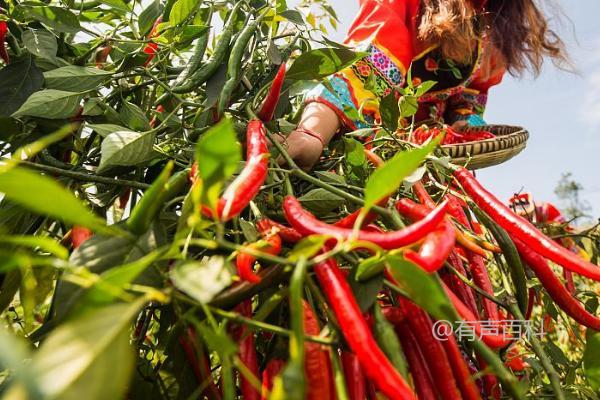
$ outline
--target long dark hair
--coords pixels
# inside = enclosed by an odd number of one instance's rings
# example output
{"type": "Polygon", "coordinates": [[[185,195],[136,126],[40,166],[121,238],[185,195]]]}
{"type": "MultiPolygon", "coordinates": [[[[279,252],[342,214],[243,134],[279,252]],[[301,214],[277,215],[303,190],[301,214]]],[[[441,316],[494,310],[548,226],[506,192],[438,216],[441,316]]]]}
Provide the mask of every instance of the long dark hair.
{"type": "Polygon", "coordinates": [[[514,75],[519,75],[527,69],[537,75],[539,73],[545,57],[551,57],[559,66],[568,63],[563,41],[548,26],[548,21],[534,0],[488,0],[482,10],[475,10],[471,0],[423,0],[421,10],[418,34],[420,39],[426,43],[439,43],[443,56],[465,64],[471,60],[477,36],[485,29],[491,39],[491,43],[502,57],[508,71],[514,75]]]}

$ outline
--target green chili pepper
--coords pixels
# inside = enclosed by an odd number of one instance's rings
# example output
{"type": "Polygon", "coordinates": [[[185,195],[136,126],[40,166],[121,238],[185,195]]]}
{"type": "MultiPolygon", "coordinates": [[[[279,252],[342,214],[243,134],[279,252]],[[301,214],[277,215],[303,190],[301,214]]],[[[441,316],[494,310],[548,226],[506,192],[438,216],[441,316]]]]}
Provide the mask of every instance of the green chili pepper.
{"type": "Polygon", "coordinates": [[[403,356],[401,345],[393,327],[386,319],[379,305],[375,303],[374,312],[374,322],[375,320],[374,331],[376,340],[380,347],[391,362],[404,378],[407,378],[408,374],[407,364],[403,356]]]}
{"type": "Polygon", "coordinates": [[[203,67],[197,70],[190,76],[188,80],[181,85],[173,88],[172,91],[175,93],[187,93],[198,87],[212,77],[217,71],[224,61],[226,56],[228,53],[235,26],[237,12],[244,2],[240,0],[231,11],[220,38],[211,57],[203,67]]]}
{"type": "Polygon", "coordinates": [[[225,84],[221,92],[218,104],[218,115],[222,115],[233,92],[241,79],[240,75],[242,68],[242,61],[245,51],[250,40],[254,35],[261,22],[265,15],[262,14],[251,23],[247,25],[241,32],[232,49],[227,72],[228,79],[225,84]]]}
{"type": "Polygon", "coordinates": [[[133,210],[127,222],[127,226],[128,230],[135,234],[139,235],[147,231],[150,225],[160,210],[164,203],[179,193],[185,184],[187,179],[187,171],[182,171],[176,174],[171,177],[174,165],[171,160],[165,167],[161,173],[156,179],[133,210]]]}
{"type": "Polygon", "coordinates": [[[509,267],[512,281],[514,286],[516,299],[520,310],[525,314],[528,302],[528,292],[526,282],[525,269],[515,245],[505,230],[496,223],[483,211],[475,206],[471,206],[472,209],[481,223],[489,230],[497,242],[502,251],[505,260],[509,267]]]}

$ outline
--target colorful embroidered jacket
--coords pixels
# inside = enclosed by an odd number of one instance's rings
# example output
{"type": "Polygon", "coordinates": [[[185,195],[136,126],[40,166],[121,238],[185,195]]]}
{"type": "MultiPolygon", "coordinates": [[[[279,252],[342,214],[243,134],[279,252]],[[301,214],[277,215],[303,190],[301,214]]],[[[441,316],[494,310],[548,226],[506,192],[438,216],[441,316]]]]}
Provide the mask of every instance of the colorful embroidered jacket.
{"type": "Polygon", "coordinates": [[[360,10],[349,31],[346,43],[357,50],[367,52],[367,56],[328,78],[326,82],[317,86],[307,94],[306,102],[324,102],[336,112],[347,129],[351,130],[368,127],[372,123],[379,120],[379,100],[395,88],[404,86],[408,68],[411,68],[412,81],[415,85],[423,81],[432,80],[437,82],[433,89],[420,98],[417,120],[433,119],[442,120],[450,124],[460,119],[470,119],[480,121],[486,104],[488,88],[501,82],[505,70],[498,60],[498,52],[487,43],[485,37],[480,38],[471,65],[461,65],[442,58],[438,46],[426,46],[417,39],[418,19],[420,8],[420,0],[360,0],[360,10]]]}

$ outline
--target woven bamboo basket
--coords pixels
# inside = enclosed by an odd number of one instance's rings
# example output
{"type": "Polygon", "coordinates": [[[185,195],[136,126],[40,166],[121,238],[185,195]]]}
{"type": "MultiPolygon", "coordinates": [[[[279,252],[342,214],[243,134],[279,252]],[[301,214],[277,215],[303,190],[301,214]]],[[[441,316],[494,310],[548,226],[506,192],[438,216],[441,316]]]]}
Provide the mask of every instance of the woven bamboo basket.
{"type": "Polygon", "coordinates": [[[497,137],[474,142],[441,146],[452,159],[452,162],[459,165],[465,165],[470,170],[480,169],[500,164],[514,157],[522,151],[526,146],[529,135],[528,131],[522,127],[505,125],[487,125],[483,126],[465,128],[463,132],[479,130],[484,130],[492,133],[497,137]]]}

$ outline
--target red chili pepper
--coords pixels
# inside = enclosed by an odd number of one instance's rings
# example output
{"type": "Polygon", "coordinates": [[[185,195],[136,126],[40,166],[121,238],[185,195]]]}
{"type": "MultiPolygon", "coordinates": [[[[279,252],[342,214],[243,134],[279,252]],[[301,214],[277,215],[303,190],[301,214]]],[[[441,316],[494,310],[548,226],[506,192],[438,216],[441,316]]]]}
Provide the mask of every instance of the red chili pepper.
{"type": "MultiPolygon", "coordinates": [[[[434,229],[442,221],[445,216],[446,202],[441,204],[425,218],[401,230],[397,231],[381,233],[359,231],[355,239],[371,242],[385,249],[396,249],[416,242],[424,237],[434,229]]],[[[353,229],[345,228],[341,228],[321,222],[313,215],[309,212],[303,209],[299,201],[292,196],[287,196],[284,200],[283,206],[285,216],[289,223],[297,230],[304,235],[317,234],[324,234],[346,239],[354,238],[355,233],[353,229]]]]}
{"type": "Polygon", "coordinates": [[[77,248],[92,236],[93,236],[93,232],[87,228],[78,225],[74,225],[71,231],[71,242],[73,249],[77,248]]]}
{"type": "MultiPolygon", "coordinates": [[[[467,253],[467,257],[469,261],[469,269],[474,282],[482,290],[492,296],[494,296],[494,291],[484,260],[481,256],[470,253],[467,253]]],[[[488,320],[496,321],[500,320],[497,304],[486,298],[482,298],[482,305],[485,315],[488,320]]]]}
{"type": "MultiPolygon", "coordinates": [[[[237,270],[241,279],[247,281],[254,283],[260,282],[261,278],[253,272],[253,266],[256,260],[256,259],[253,255],[243,252],[243,248],[236,259],[237,270]]],[[[262,235],[264,236],[264,243],[256,242],[244,247],[247,248],[262,251],[272,255],[276,255],[280,253],[282,246],[281,237],[275,233],[262,235]]]]}
{"type": "Polygon", "coordinates": [[[519,239],[537,253],[551,260],[569,270],[600,282],[600,267],[584,260],[547,237],[528,221],[512,212],[508,207],[485,189],[481,185],[469,171],[459,166],[453,174],[474,202],[513,237],[519,239]]]}
{"type": "MultiPolygon", "coordinates": [[[[453,290],[457,296],[479,320],[479,313],[473,290],[459,278],[456,274],[449,273],[447,274],[449,285],[453,290]]],[[[458,252],[454,252],[449,255],[448,261],[453,268],[460,274],[463,276],[467,276],[467,272],[461,259],[457,256],[458,252]]]]}
{"type": "Polygon", "coordinates": [[[96,66],[99,70],[103,68],[112,49],[112,45],[106,45],[97,50],[95,58],[96,66]]]}
{"type": "Polygon", "coordinates": [[[488,399],[492,398],[495,400],[500,400],[502,395],[500,386],[498,380],[496,376],[488,372],[485,372],[489,369],[487,362],[478,354],[476,355],[479,366],[479,370],[484,372],[485,374],[483,377],[484,388],[484,392],[488,397],[488,399]]]}
{"type": "Polygon", "coordinates": [[[398,301],[412,331],[416,333],[415,337],[433,376],[435,376],[434,386],[442,398],[447,399],[456,399],[461,398],[457,383],[452,373],[452,368],[445,352],[442,343],[433,334],[433,323],[427,314],[415,304],[406,298],[399,296],[398,301]]]}
{"type": "Polygon", "coordinates": [[[119,208],[124,209],[127,205],[129,201],[131,192],[131,190],[130,188],[126,188],[124,192],[120,195],[119,200],[119,208]]]}
{"type": "MultiPolygon", "coordinates": [[[[251,120],[248,125],[247,130],[247,158],[246,163],[243,169],[235,179],[226,189],[222,196],[218,201],[217,208],[217,216],[222,221],[227,221],[238,215],[258,193],[267,176],[269,151],[267,145],[266,132],[263,123],[259,120],[251,120]]],[[[213,217],[215,213],[206,206],[202,206],[202,211],[206,216],[213,217]]]]}
{"type": "MultiPolygon", "coordinates": [[[[327,351],[322,349],[318,343],[305,342],[305,368],[307,388],[306,400],[333,400],[335,397],[332,369],[330,363],[329,355],[327,351]]],[[[320,334],[320,328],[317,318],[309,304],[303,300],[304,326],[305,334],[316,336],[320,334]]]]}
{"type": "MultiPolygon", "coordinates": [[[[155,127],[157,120],[158,120],[156,115],[153,115],[149,123],[150,127],[153,128],[155,127]]],[[[160,114],[160,113],[164,112],[164,108],[162,105],[158,105],[156,108],[156,113],[160,114]]],[[[196,164],[196,170],[197,168],[197,164],[194,163],[195,166],[196,164]]],[[[191,172],[190,173],[191,175],[191,172]]]]}
{"type": "Polygon", "coordinates": [[[523,371],[528,368],[529,368],[529,364],[523,360],[523,356],[519,354],[517,346],[513,345],[507,350],[506,354],[506,358],[505,365],[514,371],[523,371]]]}
{"type": "Polygon", "coordinates": [[[261,231],[266,232],[272,229],[274,229],[284,242],[289,243],[295,243],[301,240],[303,237],[298,231],[290,227],[281,224],[268,218],[264,218],[257,222],[257,228],[261,231]]]}
{"type": "Polygon", "coordinates": [[[314,270],[325,295],[328,299],[340,326],[345,339],[351,349],[357,356],[363,369],[369,378],[373,381],[380,391],[393,400],[400,399],[416,399],[415,395],[399,373],[395,369],[378,346],[367,324],[364,319],[350,287],[334,260],[330,259],[315,265],[314,270]]]}
{"type": "MultiPolygon", "coordinates": [[[[244,326],[240,332],[240,336],[235,339],[239,340],[239,356],[240,362],[244,364],[247,369],[258,379],[259,373],[259,369],[254,337],[253,333],[244,326]]],[[[254,400],[259,400],[261,395],[257,389],[245,378],[243,374],[240,374],[240,388],[243,399],[254,400]]],[[[236,307],[236,309],[243,317],[252,318],[252,304],[251,300],[245,300],[236,307]]]]}
{"type": "Polygon", "coordinates": [[[8,32],[8,26],[6,22],[7,21],[0,21],[0,57],[4,62],[5,64],[9,64],[10,60],[10,58],[8,52],[6,48],[5,43],[6,36],[8,32]]]}
{"type": "Polygon", "coordinates": [[[519,253],[534,272],[550,296],[568,315],[581,324],[600,332],[600,318],[591,314],[574,298],[571,295],[559,279],[554,273],[544,258],[538,254],[526,244],[515,237],[512,237],[519,253]]]}
{"type": "MultiPolygon", "coordinates": [[[[483,342],[492,348],[503,348],[507,346],[512,342],[512,338],[507,335],[499,334],[498,335],[483,331],[480,321],[472,312],[443,281],[442,285],[456,310],[463,320],[467,322],[473,329],[478,337],[480,337],[483,342]]],[[[502,329],[502,326],[497,328],[502,329]]]]}
{"type": "Polygon", "coordinates": [[[413,333],[410,328],[406,320],[396,326],[396,331],[401,343],[403,352],[406,358],[416,391],[419,400],[435,400],[438,398],[434,389],[434,384],[429,367],[425,360],[413,333]]]}
{"type": "Polygon", "coordinates": [[[285,79],[286,69],[286,65],[284,62],[280,67],[272,83],[260,109],[257,114],[258,118],[264,122],[267,122],[272,120],[281,94],[281,90],[285,79]]]}
{"type": "MultiPolygon", "coordinates": [[[[455,244],[455,231],[450,221],[444,220],[432,231],[426,236],[424,241],[417,253],[409,249],[405,250],[404,254],[406,258],[419,266],[429,273],[433,273],[443,266],[446,260],[453,249],[455,244]]],[[[425,206],[417,204],[407,199],[401,199],[396,204],[396,209],[402,214],[414,220],[418,220],[422,218],[426,212],[429,212],[425,206]]]]}
{"type": "MultiPolygon", "coordinates": [[[[149,55],[144,63],[144,67],[150,64],[150,63],[156,55],[158,48],[158,43],[150,42],[144,47],[143,52],[149,55]]],[[[158,26],[162,21],[162,17],[158,17],[155,21],[149,34],[148,35],[148,39],[151,39],[157,36],[157,30],[158,26]]]]}
{"type": "Polygon", "coordinates": [[[214,383],[211,373],[210,364],[207,356],[205,352],[201,352],[201,360],[198,359],[198,354],[199,352],[196,347],[197,340],[195,331],[192,327],[188,327],[185,331],[185,333],[178,338],[178,340],[184,352],[186,359],[191,366],[199,386],[204,388],[201,393],[202,395],[207,397],[210,400],[220,400],[221,398],[219,391],[214,383]]]}
{"type": "Polygon", "coordinates": [[[524,316],[526,320],[529,320],[531,317],[537,296],[537,291],[533,288],[529,288],[528,291],[528,302],[526,311],[524,316]]]}
{"type": "Polygon", "coordinates": [[[279,374],[285,365],[285,361],[281,359],[273,358],[268,361],[266,366],[262,374],[262,383],[261,400],[268,400],[269,394],[273,387],[274,378],[279,374]]]}
{"type": "Polygon", "coordinates": [[[356,355],[349,351],[341,351],[341,359],[349,400],[364,400],[367,394],[366,385],[366,377],[359,361],[356,355]]]}
{"type": "Polygon", "coordinates": [[[442,344],[449,360],[455,378],[458,384],[463,399],[470,400],[480,400],[481,396],[474,379],[469,370],[469,368],[462,354],[455,337],[453,333],[445,337],[445,340],[442,340],[442,344]]]}
{"type": "Polygon", "coordinates": [[[574,295],[576,291],[575,284],[574,285],[573,275],[571,271],[565,270],[563,268],[563,276],[565,280],[565,286],[568,291],[571,295],[574,295]]]}

